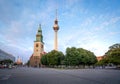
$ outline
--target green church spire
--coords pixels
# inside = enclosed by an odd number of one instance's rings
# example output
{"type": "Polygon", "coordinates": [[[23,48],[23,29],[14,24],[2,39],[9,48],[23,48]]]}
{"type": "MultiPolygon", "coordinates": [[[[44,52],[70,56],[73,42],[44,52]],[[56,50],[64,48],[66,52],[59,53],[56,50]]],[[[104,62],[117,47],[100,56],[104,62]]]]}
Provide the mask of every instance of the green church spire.
{"type": "Polygon", "coordinates": [[[42,33],[41,24],[39,24],[38,31],[36,35],[36,41],[38,42],[42,42],[43,44],[43,38],[42,33]]]}
{"type": "Polygon", "coordinates": [[[38,35],[42,35],[42,33],[41,24],[39,24],[37,35],[38,33],[38,35]]]}

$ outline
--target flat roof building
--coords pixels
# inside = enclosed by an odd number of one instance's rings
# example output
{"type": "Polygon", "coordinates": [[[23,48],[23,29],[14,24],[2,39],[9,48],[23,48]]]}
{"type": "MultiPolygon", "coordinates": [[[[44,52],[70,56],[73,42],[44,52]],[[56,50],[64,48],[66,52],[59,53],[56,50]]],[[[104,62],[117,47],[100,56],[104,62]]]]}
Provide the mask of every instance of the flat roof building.
{"type": "Polygon", "coordinates": [[[0,49],[0,61],[3,60],[9,59],[13,61],[14,63],[15,61],[15,57],[12,55],[0,49]]]}

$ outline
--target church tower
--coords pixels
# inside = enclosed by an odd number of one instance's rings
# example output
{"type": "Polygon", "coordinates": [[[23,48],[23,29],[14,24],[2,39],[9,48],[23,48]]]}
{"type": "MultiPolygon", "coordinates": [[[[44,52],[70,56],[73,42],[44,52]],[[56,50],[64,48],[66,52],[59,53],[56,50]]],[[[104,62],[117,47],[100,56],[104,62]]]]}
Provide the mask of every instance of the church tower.
{"type": "Polygon", "coordinates": [[[57,17],[57,9],[56,12],[56,19],[55,19],[53,28],[54,32],[54,50],[58,50],[58,31],[59,29],[57,17]]]}
{"type": "Polygon", "coordinates": [[[40,60],[44,51],[44,45],[42,33],[41,25],[39,25],[38,30],[36,36],[36,40],[34,42],[34,50],[33,54],[30,59],[30,66],[35,67],[40,67],[41,65],[41,61],[40,60]]]}

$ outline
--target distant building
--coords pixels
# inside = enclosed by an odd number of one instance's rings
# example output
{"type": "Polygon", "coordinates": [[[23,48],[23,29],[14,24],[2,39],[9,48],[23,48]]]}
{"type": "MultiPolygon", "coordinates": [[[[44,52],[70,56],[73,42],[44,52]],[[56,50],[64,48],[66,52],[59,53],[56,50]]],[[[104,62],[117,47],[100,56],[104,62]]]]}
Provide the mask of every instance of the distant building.
{"type": "Polygon", "coordinates": [[[17,65],[22,65],[23,64],[21,59],[20,58],[19,56],[16,62],[17,65]]]}
{"type": "Polygon", "coordinates": [[[97,59],[99,61],[103,59],[105,57],[103,56],[98,56],[97,59]]]}
{"type": "Polygon", "coordinates": [[[40,24],[36,35],[36,40],[34,42],[34,51],[30,58],[30,66],[33,67],[40,67],[41,65],[41,61],[40,60],[42,56],[44,53],[44,45],[42,33],[41,26],[40,24]]]}
{"type": "Polygon", "coordinates": [[[13,61],[14,63],[15,61],[15,57],[12,55],[0,49],[0,61],[3,60],[9,59],[13,61]]]}

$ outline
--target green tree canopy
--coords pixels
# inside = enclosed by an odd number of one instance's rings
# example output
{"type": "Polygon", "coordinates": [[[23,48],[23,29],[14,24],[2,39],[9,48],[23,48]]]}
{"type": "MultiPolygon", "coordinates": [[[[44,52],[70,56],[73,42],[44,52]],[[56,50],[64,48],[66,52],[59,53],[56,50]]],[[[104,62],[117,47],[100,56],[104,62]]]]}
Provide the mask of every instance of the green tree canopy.
{"type": "Polygon", "coordinates": [[[5,60],[0,61],[0,64],[9,64],[13,63],[13,61],[9,59],[5,59],[5,60]]]}
{"type": "Polygon", "coordinates": [[[110,50],[115,49],[116,49],[120,48],[120,43],[117,43],[109,47],[110,50]]]}
{"type": "Polygon", "coordinates": [[[106,54],[106,59],[107,57],[110,61],[108,62],[118,65],[116,64],[120,64],[120,48],[116,48],[118,49],[113,49],[108,51],[106,54]]]}
{"type": "Polygon", "coordinates": [[[98,65],[106,65],[110,63],[112,63],[116,65],[120,64],[120,43],[116,43],[118,44],[114,44],[108,48],[110,49],[105,53],[104,58],[96,63],[98,65]]]}
{"type": "Polygon", "coordinates": [[[96,63],[97,60],[95,55],[93,55],[95,54],[91,52],[82,48],[74,48],[76,47],[69,48],[69,46],[66,50],[65,63],[67,65],[73,65],[71,66],[78,65],[91,65],[95,63],[96,63]]]}
{"type": "Polygon", "coordinates": [[[48,54],[44,54],[41,59],[41,63],[44,65],[48,65],[48,63],[47,58],[48,54]]]}
{"type": "Polygon", "coordinates": [[[61,65],[61,63],[64,58],[64,54],[62,52],[54,50],[50,51],[52,52],[49,52],[46,54],[42,56],[41,61],[43,65],[47,65],[52,66],[57,65],[61,65]]]}

